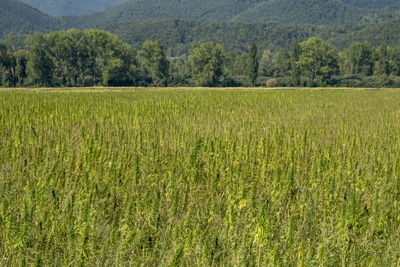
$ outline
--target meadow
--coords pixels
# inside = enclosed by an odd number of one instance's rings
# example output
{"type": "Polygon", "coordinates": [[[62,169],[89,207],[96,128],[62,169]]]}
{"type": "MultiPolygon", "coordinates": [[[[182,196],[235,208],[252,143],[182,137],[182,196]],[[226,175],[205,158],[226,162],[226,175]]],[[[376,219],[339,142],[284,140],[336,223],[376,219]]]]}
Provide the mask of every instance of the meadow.
{"type": "Polygon", "coordinates": [[[316,266],[400,266],[400,90],[302,90],[298,91],[204,90],[105,91],[29,90],[0,90],[0,266],[111,266],[316,266]]]}

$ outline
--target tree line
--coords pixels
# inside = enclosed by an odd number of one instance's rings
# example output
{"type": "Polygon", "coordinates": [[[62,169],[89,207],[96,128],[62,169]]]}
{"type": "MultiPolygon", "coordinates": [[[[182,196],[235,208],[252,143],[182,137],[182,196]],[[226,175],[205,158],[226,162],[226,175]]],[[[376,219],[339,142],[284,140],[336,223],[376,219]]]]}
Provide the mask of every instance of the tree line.
{"type": "Polygon", "coordinates": [[[226,52],[221,45],[210,42],[193,43],[188,55],[177,57],[167,57],[160,41],[145,41],[139,52],[107,31],[89,29],[83,31],[72,29],[67,31],[59,31],[48,34],[37,33],[26,38],[24,51],[15,48],[12,36],[0,43],[0,87],[78,87],[103,85],[108,86],[266,86],[343,86],[400,87],[400,47],[390,47],[385,44],[375,47],[368,43],[355,42],[342,51],[338,51],[333,45],[316,36],[299,43],[295,42],[290,49],[282,49],[278,51],[260,50],[254,42],[245,53],[226,52]]]}

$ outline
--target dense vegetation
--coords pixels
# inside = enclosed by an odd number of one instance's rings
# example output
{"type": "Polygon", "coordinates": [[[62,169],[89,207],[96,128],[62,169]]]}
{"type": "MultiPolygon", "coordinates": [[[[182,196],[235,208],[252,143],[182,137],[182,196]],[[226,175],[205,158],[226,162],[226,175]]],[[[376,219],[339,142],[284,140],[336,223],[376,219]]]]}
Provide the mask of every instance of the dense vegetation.
{"type": "MultiPolygon", "coordinates": [[[[391,8],[383,8],[383,6],[371,5],[369,9],[364,5],[355,5],[350,1],[332,1],[310,0],[281,0],[277,1],[264,1],[250,8],[244,12],[233,18],[233,21],[248,22],[280,22],[302,24],[317,24],[332,25],[355,24],[366,24],[377,23],[391,18],[397,15],[396,9],[399,10],[399,5],[391,5],[391,8]]],[[[366,4],[376,1],[364,1],[362,2],[366,4]]]]}
{"type": "MultiPolygon", "coordinates": [[[[320,1],[320,9],[309,6],[319,4],[313,1],[301,2],[288,2],[284,7],[284,2],[278,1],[260,2],[256,1],[224,2],[202,2],[202,7],[197,10],[192,10],[189,12],[199,12],[208,6],[214,10],[215,5],[222,5],[218,10],[218,17],[225,21],[196,21],[197,17],[186,16],[195,20],[182,20],[176,19],[181,13],[171,12],[171,19],[152,19],[138,20],[134,13],[126,17],[127,22],[115,23],[115,21],[122,20],[123,16],[118,10],[124,6],[130,6],[129,2],[116,8],[116,13],[120,18],[108,18],[113,12],[105,14],[97,14],[93,16],[52,18],[17,1],[4,0],[0,8],[0,14],[7,19],[0,21],[0,40],[11,32],[20,39],[17,48],[22,48],[24,35],[35,31],[46,32],[57,29],[68,29],[72,27],[84,29],[91,25],[111,32],[138,50],[145,40],[160,40],[166,49],[170,49],[170,56],[179,56],[188,52],[193,42],[212,42],[221,43],[227,51],[244,52],[252,42],[257,42],[260,48],[275,51],[282,47],[287,48],[291,47],[293,40],[304,41],[313,36],[318,36],[333,43],[340,49],[347,47],[354,41],[367,41],[377,46],[383,43],[393,46],[397,45],[398,41],[400,21],[396,18],[376,24],[365,24],[365,18],[363,25],[352,21],[352,25],[318,26],[310,24],[292,24],[300,22],[291,11],[301,13],[301,18],[307,18],[309,23],[313,23],[313,14],[309,10],[319,11],[317,18],[321,17],[328,21],[330,20],[328,14],[323,14],[324,11],[336,13],[342,15],[347,13],[333,7],[321,9],[323,5],[330,5],[328,1],[320,1]],[[245,5],[256,5],[255,9],[249,9],[245,12],[260,12],[260,15],[250,14],[251,20],[239,19],[240,15],[230,19],[222,19],[225,8],[230,15],[233,11],[229,9],[232,5],[236,8],[243,11],[245,5]],[[284,12],[270,8],[266,12],[262,11],[264,5],[279,5],[286,8],[284,12]],[[229,21],[271,21],[274,23],[250,23],[228,22],[229,21]],[[291,18],[292,20],[274,18],[277,14],[291,18]],[[290,21],[293,23],[277,23],[280,21],[290,21]],[[263,20],[264,16],[271,20],[263,20]],[[268,11],[272,13],[267,16],[268,11]]],[[[374,23],[391,18],[392,15],[379,16],[378,12],[387,12],[387,6],[394,12],[399,6],[394,2],[388,1],[382,2],[368,1],[366,8],[375,10],[375,15],[369,17],[370,23],[374,23]]],[[[178,5],[174,2],[164,2],[173,8],[181,7],[181,12],[185,12],[184,5],[197,2],[188,1],[178,5]]],[[[138,9],[141,5],[151,8],[155,1],[138,2],[134,6],[138,9]]],[[[350,5],[357,9],[363,8],[359,2],[341,4],[350,5]]],[[[140,11],[141,18],[155,17],[140,11]]],[[[160,7],[161,12],[169,10],[160,7]]],[[[351,18],[359,18],[352,13],[351,18]]],[[[214,12],[205,12],[211,16],[214,12]]],[[[204,20],[216,20],[210,17],[204,20]]],[[[82,5],[77,3],[76,8],[82,5]]],[[[336,24],[332,21],[327,24],[336,24]]],[[[155,14],[151,9],[149,13],[155,14]]],[[[340,2],[336,1],[335,5],[340,2]]]]}
{"type": "Polygon", "coordinates": [[[352,30],[339,34],[335,34],[335,37],[331,39],[336,45],[340,47],[344,47],[348,46],[353,42],[364,42],[366,41],[372,44],[377,46],[384,43],[394,46],[399,45],[400,33],[400,19],[392,19],[392,20],[374,25],[369,25],[353,31],[352,30]]]}
{"type": "Polygon", "coordinates": [[[397,15],[400,9],[400,5],[393,0],[389,0],[381,4],[377,4],[376,0],[369,0],[358,2],[354,4],[350,1],[340,0],[282,0],[278,1],[266,0],[222,0],[218,1],[210,0],[134,0],[129,0],[122,4],[91,15],[79,18],[73,26],[96,27],[117,22],[125,22],[145,19],[164,18],[183,19],[190,20],[256,22],[275,22],[310,24],[338,25],[345,24],[362,24],[375,23],[389,19],[397,15]]]}
{"type": "Polygon", "coordinates": [[[7,34],[11,32],[21,34],[25,34],[32,33],[36,31],[46,32],[50,30],[57,28],[59,22],[55,19],[27,5],[15,0],[1,0],[0,5],[0,39],[4,38],[7,34]]]}
{"type": "Polygon", "coordinates": [[[86,265],[90,266],[133,265],[155,266],[164,265],[185,266],[242,265],[307,266],[391,266],[399,264],[400,186],[400,100],[398,91],[268,92],[176,92],[172,91],[140,92],[45,93],[0,92],[0,265],[86,265]]]}
{"type": "MultiPolygon", "coordinates": [[[[262,23],[251,23],[247,24],[241,23],[211,22],[202,22],[168,19],[161,20],[148,20],[113,24],[107,25],[101,28],[115,34],[124,41],[138,49],[145,40],[160,40],[165,47],[170,49],[170,55],[177,56],[187,53],[190,47],[193,42],[214,42],[222,44],[226,50],[230,51],[241,52],[246,51],[249,45],[254,42],[257,42],[259,46],[266,49],[277,50],[282,47],[287,48],[291,47],[293,40],[303,41],[313,36],[320,36],[326,39],[337,35],[338,29],[323,26],[299,25],[276,23],[260,24],[262,23]]],[[[350,28],[345,28],[342,32],[350,32],[350,28]]]]}
{"type": "Polygon", "coordinates": [[[281,86],[345,86],[368,87],[400,87],[400,46],[391,47],[385,44],[375,47],[367,42],[355,42],[339,53],[334,45],[315,36],[299,43],[294,41],[291,47],[273,51],[266,49],[259,49],[256,43],[252,44],[247,53],[226,52],[222,45],[211,42],[193,43],[187,53],[177,57],[172,57],[174,52],[169,49],[166,54],[160,41],[145,41],[138,52],[112,34],[102,30],[69,30],[29,36],[26,40],[26,50],[17,50],[10,35],[5,42],[0,43],[0,86],[7,87],[36,86],[45,86],[58,87],[62,86],[77,87],[100,85],[113,86],[264,86],[272,87],[281,86]]]}
{"type": "Polygon", "coordinates": [[[160,40],[166,48],[170,48],[172,55],[179,55],[188,52],[191,42],[207,42],[209,41],[221,43],[227,51],[244,52],[250,44],[254,42],[258,43],[259,47],[276,51],[280,48],[290,48],[295,40],[299,42],[304,41],[311,37],[316,36],[320,37],[334,44],[338,49],[342,50],[347,47],[353,42],[357,41],[362,42],[366,41],[376,46],[385,43],[392,46],[399,45],[400,27],[400,20],[396,19],[372,25],[356,26],[334,26],[336,27],[278,23],[248,23],[204,22],[189,21],[170,19],[165,19],[161,20],[148,20],[132,22],[110,24],[102,27],[101,28],[112,32],[129,44],[136,48],[140,48],[141,43],[149,39],[156,40],[160,40]]]}
{"type": "Polygon", "coordinates": [[[126,0],[20,0],[20,1],[38,9],[45,13],[49,14],[53,16],[77,16],[91,13],[102,10],[107,8],[121,3],[126,0]]]}

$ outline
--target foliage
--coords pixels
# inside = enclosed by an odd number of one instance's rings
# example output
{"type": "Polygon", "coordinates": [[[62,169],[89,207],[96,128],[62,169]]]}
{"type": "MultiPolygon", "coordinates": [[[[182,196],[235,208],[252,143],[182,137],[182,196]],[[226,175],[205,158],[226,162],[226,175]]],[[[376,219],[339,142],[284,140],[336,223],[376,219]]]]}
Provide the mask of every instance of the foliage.
{"type": "MultiPolygon", "coordinates": [[[[398,44],[399,26],[400,21],[397,16],[399,4],[392,1],[363,1],[363,5],[346,0],[310,1],[306,0],[264,1],[255,0],[247,1],[232,0],[216,1],[180,1],[176,0],[162,1],[157,0],[128,2],[93,16],[52,18],[17,1],[3,0],[0,10],[0,16],[4,18],[0,23],[0,38],[4,38],[9,32],[16,33],[20,37],[38,31],[45,33],[54,30],[77,28],[81,29],[92,28],[100,28],[112,32],[136,49],[140,49],[142,44],[147,40],[160,40],[166,50],[172,51],[172,56],[180,56],[187,53],[192,42],[213,42],[222,44],[227,51],[246,51],[248,46],[255,41],[261,50],[268,49],[276,51],[282,48],[290,48],[295,40],[302,42],[313,36],[317,36],[333,43],[340,49],[347,47],[354,41],[362,42],[367,41],[373,45],[378,46],[383,43],[393,46],[398,44]],[[306,25],[305,22],[324,26],[306,25]],[[133,12],[131,8],[142,11],[133,12]],[[164,13],[171,14],[163,17],[164,13]],[[187,21],[181,19],[191,19],[187,21]]],[[[39,2],[50,7],[62,0],[45,0],[39,2]],[[55,1],[51,4],[45,1],[55,1]]],[[[99,7],[104,3],[112,0],[96,0],[99,7]]],[[[80,10],[84,10],[80,2],[74,6],[80,10]]],[[[65,12],[74,11],[70,8],[62,8],[65,12]]]]}
{"type": "Polygon", "coordinates": [[[323,26],[299,25],[272,23],[263,24],[259,23],[248,24],[238,23],[212,22],[204,21],[199,22],[170,19],[162,20],[150,20],[121,23],[116,23],[102,27],[103,29],[111,32],[117,35],[124,41],[139,50],[144,41],[149,40],[159,40],[167,50],[169,47],[173,52],[169,55],[175,57],[187,54],[193,42],[213,42],[222,44],[227,51],[242,52],[247,51],[252,42],[256,42],[261,49],[266,49],[277,50],[281,48],[290,48],[292,44],[293,40],[304,41],[310,37],[318,35],[322,37],[329,38],[335,34],[335,29],[323,26]]]}
{"type": "Polygon", "coordinates": [[[73,30],[54,32],[47,35],[43,35],[38,33],[28,38],[26,44],[29,57],[28,64],[28,74],[31,85],[52,86],[80,86],[95,85],[99,84],[119,86],[128,85],[136,85],[138,77],[138,63],[135,51],[128,45],[119,40],[116,36],[104,31],[96,30],[86,30],[84,31],[73,30]]]}
{"type": "Polygon", "coordinates": [[[370,43],[366,42],[362,43],[354,42],[344,52],[344,57],[347,62],[344,62],[345,68],[345,72],[349,74],[355,74],[372,75],[374,66],[375,58],[375,50],[370,43]]]}
{"type": "Polygon", "coordinates": [[[45,38],[40,32],[26,38],[26,43],[28,54],[27,72],[28,74],[28,84],[39,86],[50,86],[54,84],[54,63],[51,57],[50,51],[45,38]]]}
{"type": "Polygon", "coordinates": [[[170,64],[165,54],[164,53],[163,48],[160,41],[149,41],[151,40],[143,42],[142,49],[138,52],[142,59],[142,65],[146,73],[149,73],[152,79],[152,83],[156,86],[167,86],[169,79],[169,72],[170,64]]]}
{"type": "Polygon", "coordinates": [[[0,42],[0,86],[7,87],[11,87],[22,86],[26,77],[26,64],[27,58],[26,51],[20,50],[16,50],[14,45],[12,36],[10,34],[5,42],[0,42]]]}
{"type": "Polygon", "coordinates": [[[338,52],[335,46],[318,37],[313,37],[300,43],[293,39],[291,49],[281,48],[278,52],[266,49],[259,58],[257,45],[253,44],[247,53],[226,52],[222,45],[209,42],[194,43],[188,54],[174,56],[172,51],[163,49],[161,42],[148,40],[143,43],[138,57],[135,50],[112,34],[101,30],[88,30],[82,31],[71,29],[72,30],[54,32],[45,35],[37,33],[26,39],[26,51],[16,49],[13,36],[9,41],[3,42],[0,60],[1,87],[30,86],[50,86],[54,87],[65,86],[71,87],[76,86],[80,87],[97,85],[116,86],[224,86],[228,87],[245,86],[265,86],[267,80],[272,79],[280,86],[328,86],[375,87],[395,87],[399,85],[400,69],[400,46],[393,47],[383,44],[377,48],[366,42],[362,43],[356,42],[352,44],[342,52],[338,52]]]}
{"type": "Polygon", "coordinates": [[[300,55],[298,61],[295,62],[295,65],[298,66],[301,71],[301,76],[304,77],[308,86],[316,86],[320,85],[325,86],[329,83],[331,76],[339,73],[338,56],[335,47],[332,45],[323,41],[322,39],[317,37],[313,37],[306,41],[299,44],[300,50],[300,55]]]}
{"type": "Polygon", "coordinates": [[[356,25],[363,24],[377,23],[388,20],[396,16],[400,6],[392,0],[377,5],[375,0],[364,0],[362,5],[356,5],[346,0],[282,0],[278,1],[264,0],[222,0],[218,1],[210,0],[193,0],[189,1],[171,0],[130,0],[125,3],[88,16],[78,18],[73,26],[80,25],[84,25],[84,27],[98,27],[117,22],[137,21],[137,20],[162,18],[167,19],[178,19],[200,21],[251,22],[263,22],[324,25],[345,25],[352,24],[356,25]]]}
{"type": "Polygon", "coordinates": [[[248,60],[247,64],[248,70],[248,74],[249,80],[252,86],[255,86],[259,70],[259,65],[258,48],[256,43],[253,43],[250,47],[248,54],[248,60]]]}
{"type": "Polygon", "coordinates": [[[377,23],[388,20],[397,15],[396,11],[400,9],[399,4],[391,5],[388,0],[380,5],[376,5],[376,0],[364,0],[362,5],[354,5],[352,1],[340,0],[327,0],[323,1],[317,0],[280,0],[278,1],[261,1],[257,4],[252,6],[243,12],[236,16],[233,20],[243,22],[280,22],[298,24],[331,25],[368,24],[377,23]]]}
{"type": "Polygon", "coordinates": [[[189,60],[191,66],[192,74],[192,78],[195,85],[202,86],[216,86],[220,83],[220,79],[223,73],[222,68],[225,55],[224,51],[221,45],[216,45],[213,43],[209,42],[204,44],[195,45],[191,50],[189,60]]]}

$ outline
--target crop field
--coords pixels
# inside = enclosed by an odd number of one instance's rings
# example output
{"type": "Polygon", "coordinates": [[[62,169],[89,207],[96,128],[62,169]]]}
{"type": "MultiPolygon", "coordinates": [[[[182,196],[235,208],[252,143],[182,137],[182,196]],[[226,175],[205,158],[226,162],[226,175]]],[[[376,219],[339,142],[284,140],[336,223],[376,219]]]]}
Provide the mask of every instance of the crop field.
{"type": "Polygon", "coordinates": [[[0,92],[0,266],[44,265],[63,266],[127,266],[350,266],[400,266],[400,90],[252,91],[207,90],[167,91],[92,91],[10,90],[0,92]]]}

